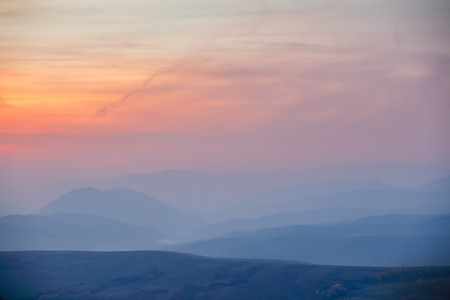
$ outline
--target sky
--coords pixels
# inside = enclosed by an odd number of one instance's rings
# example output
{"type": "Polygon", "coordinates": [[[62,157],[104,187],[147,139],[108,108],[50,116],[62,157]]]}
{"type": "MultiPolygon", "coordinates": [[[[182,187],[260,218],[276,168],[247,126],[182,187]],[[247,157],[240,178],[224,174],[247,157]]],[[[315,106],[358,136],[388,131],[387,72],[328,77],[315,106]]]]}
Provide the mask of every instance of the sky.
{"type": "Polygon", "coordinates": [[[387,161],[431,165],[450,166],[450,2],[445,0],[344,0],[340,1],[230,0],[149,0],[108,1],[30,0],[0,0],[0,186],[44,185],[61,180],[100,178],[130,173],[154,172],[169,169],[183,169],[213,172],[262,172],[280,169],[298,169],[337,164],[351,164],[387,161]]]}

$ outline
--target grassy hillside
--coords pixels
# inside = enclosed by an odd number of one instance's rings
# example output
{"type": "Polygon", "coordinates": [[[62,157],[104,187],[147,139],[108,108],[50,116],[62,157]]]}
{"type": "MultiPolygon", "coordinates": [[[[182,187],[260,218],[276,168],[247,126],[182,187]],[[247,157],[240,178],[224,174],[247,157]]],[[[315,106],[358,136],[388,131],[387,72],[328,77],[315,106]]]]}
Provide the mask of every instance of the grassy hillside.
{"type": "Polygon", "coordinates": [[[229,259],[216,259],[176,253],[147,251],[131,252],[31,252],[0,252],[0,296],[4,299],[347,299],[447,299],[450,294],[450,267],[383,268],[363,267],[322,266],[280,261],[229,259]]]}

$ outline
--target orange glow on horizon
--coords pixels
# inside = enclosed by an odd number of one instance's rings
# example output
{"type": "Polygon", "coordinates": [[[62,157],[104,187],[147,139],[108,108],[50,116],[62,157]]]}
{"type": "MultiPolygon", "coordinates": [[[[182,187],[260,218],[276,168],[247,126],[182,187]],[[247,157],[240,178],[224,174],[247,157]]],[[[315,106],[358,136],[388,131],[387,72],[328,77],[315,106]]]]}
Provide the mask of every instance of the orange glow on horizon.
{"type": "Polygon", "coordinates": [[[171,167],[221,165],[226,168],[232,165],[239,168],[252,158],[254,169],[310,166],[312,162],[343,163],[357,161],[411,161],[423,164],[450,161],[446,139],[450,125],[449,93],[448,46],[446,24],[450,19],[435,1],[402,7],[395,3],[369,1],[363,5],[352,1],[331,5],[306,1],[256,1],[225,1],[208,6],[202,1],[128,1],[126,7],[115,1],[62,1],[44,0],[31,6],[25,1],[7,1],[0,16],[0,57],[0,152],[4,161],[17,161],[46,166],[53,160],[62,165],[125,169],[130,165],[142,169],[146,166],[171,167]]]}

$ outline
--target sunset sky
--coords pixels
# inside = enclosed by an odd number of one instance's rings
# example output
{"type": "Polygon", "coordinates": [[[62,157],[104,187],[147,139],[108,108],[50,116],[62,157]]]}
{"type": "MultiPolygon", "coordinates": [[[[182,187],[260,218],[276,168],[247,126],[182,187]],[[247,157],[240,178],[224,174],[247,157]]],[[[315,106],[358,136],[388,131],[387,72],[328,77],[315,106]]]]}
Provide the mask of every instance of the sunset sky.
{"type": "Polygon", "coordinates": [[[214,172],[256,172],[280,169],[299,169],[325,165],[390,161],[431,165],[450,166],[450,1],[388,0],[299,1],[131,0],[70,1],[66,0],[1,0],[0,8],[0,187],[24,184],[47,184],[59,180],[110,177],[128,173],[154,172],[169,169],[185,169],[214,172]]]}

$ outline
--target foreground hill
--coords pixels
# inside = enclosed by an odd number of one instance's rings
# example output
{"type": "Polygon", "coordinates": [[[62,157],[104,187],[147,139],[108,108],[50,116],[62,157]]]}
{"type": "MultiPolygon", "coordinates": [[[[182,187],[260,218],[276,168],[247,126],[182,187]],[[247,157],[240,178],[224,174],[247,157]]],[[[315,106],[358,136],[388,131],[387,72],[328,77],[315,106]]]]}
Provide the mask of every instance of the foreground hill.
{"type": "Polygon", "coordinates": [[[58,214],[49,216],[27,215],[11,215],[0,218],[0,251],[34,250],[130,250],[155,249],[161,246],[160,242],[168,238],[166,235],[144,228],[128,224],[98,216],[78,214],[58,214]]]}
{"type": "Polygon", "coordinates": [[[417,265],[450,265],[450,216],[446,215],[425,216],[394,215],[371,217],[350,222],[324,225],[303,225],[289,226],[246,232],[235,232],[221,237],[173,246],[170,250],[216,257],[239,257],[263,259],[281,259],[302,261],[312,263],[363,266],[397,266],[401,264],[412,266],[417,265]]]}
{"type": "Polygon", "coordinates": [[[215,259],[176,253],[144,251],[140,252],[0,252],[0,296],[4,299],[345,299],[349,298],[356,299],[448,299],[450,292],[450,267],[378,268],[309,265],[289,262],[234,259],[215,259]]]}
{"type": "Polygon", "coordinates": [[[151,229],[160,232],[174,235],[186,232],[203,224],[199,219],[189,215],[148,195],[125,189],[116,189],[103,191],[93,188],[81,188],[69,192],[48,204],[47,206],[40,210],[40,214],[45,215],[50,215],[62,213],[69,214],[85,214],[96,215],[120,221],[126,223],[151,229]]]}

